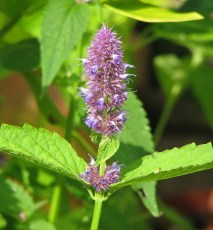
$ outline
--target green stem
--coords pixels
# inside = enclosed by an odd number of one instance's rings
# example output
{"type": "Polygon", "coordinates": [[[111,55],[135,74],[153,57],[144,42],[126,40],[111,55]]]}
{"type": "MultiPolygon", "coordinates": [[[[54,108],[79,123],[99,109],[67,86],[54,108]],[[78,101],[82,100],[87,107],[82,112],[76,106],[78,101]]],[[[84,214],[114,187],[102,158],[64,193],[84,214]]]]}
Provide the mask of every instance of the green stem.
{"type": "Polygon", "coordinates": [[[51,204],[49,216],[49,218],[48,218],[50,223],[54,224],[56,220],[59,210],[60,202],[61,197],[62,189],[61,183],[60,183],[58,184],[54,187],[54,188],[51,204]]]}
{"type": "Polygon", "coordinates": [[[14,25],[18,22],[22,15],[21,13],[20,15],[19,15],[14,18],[0,30],[0,38],[2,38],[14,25]]]}
{"type": "Polygon", "coordinates": [[[102,207],[103,197],[100,193],[96,193],[94,210],[93,215],[92,222],[90,230],[98,230],[99,223],[100,219],[101,211],[102,207]]]}
{"type": "Polygon", "coordinates": [[[83,137],[77,132],[73,130],[71,134],[72,138],[74,139],[79,143],[80,143],[83,148],[89,152],[87,153],[93,154],[91,155],[96,156],[96,151],[87,141],[84,137],[83,137]]]}
{"type": "Polygon", "coordinates": [[[156,128],[154,134],[154,138],[155,146],[157,147],[159,143],[166,126],[166,125],[168,121],[173,108],[176,100],[175,99],[174,97],[170,97],[166,102],[165,106],[162,113],[161,114],[161,115],[156,128]]]}

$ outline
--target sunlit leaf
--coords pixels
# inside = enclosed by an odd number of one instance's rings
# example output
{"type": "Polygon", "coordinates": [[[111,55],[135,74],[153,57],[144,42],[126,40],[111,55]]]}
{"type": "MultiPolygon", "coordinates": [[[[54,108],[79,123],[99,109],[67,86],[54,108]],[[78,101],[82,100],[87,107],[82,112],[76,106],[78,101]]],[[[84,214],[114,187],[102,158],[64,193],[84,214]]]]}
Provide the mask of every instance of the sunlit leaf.
{"type": "MultiPolygon", "coordinates": [[[[113,159],[125,165],[125,167],[138,158],[149,154],[154,152],[154,145],[148,119],[145,111],[140,100],[133,93],[129,93],[127,102],[124,108],[127,112],[127,121],[124,127],[119,136],[120,146],[116,153],[113,157],[113,159]]],[[[156,182],[147,182],[149,183],[144,183],[136,185],[133,185],[133,188],[139,195],[142,189],[149,190],[146,194],[146,196],[141,199],[146,208],[155,216],[159,216],[160,214],[155,196],[156,194],[156,182]]]]}
{"type": "Polygon", "coordinates": [[[211,143],[196,146],[194,143],[182,147],[164,151],[162,152],[156,152],[150,155],[141,158],[137,160],[130,165],[123,169],[122,175],[122,179],[119,183],[112,185],[112,188],[117,188],[134,183],[153,181],[155,181],[175,177],[203,170],[209,169],[213,167],[213,149],[211,143]]]}
{"type": "Polygon", "coordinates": [[[42,27],[41,47],[42,67],[43,79],[42,84],[44,89],[45,88],[50,85],[63,62],[70,52],[79,41],[86,29],[89,17],[89,9],[86,3],[81,3],[77,4],[74,0],[53,0],[49,2],[45,11],[42,27]]]}
{"type": "Polygon", "coordinates": [[[22,159],[34,163],[39,164],[39,166],[48,168],[49,169],[65,175],[74,179],[79,180],[79,174],[83,172],[87,164],[82,158],[80,158],[68,142],[57,134],[56,133],[52,133],[44,129],[37,129],[32,127],[28,125],[24,125],[23,127],[19,127],[8,125],[2,125],[0,131],[0,151],[3,151],[22,159]]]}
{"type": "Polygon", "coordinates": [[[106,1],[103,1],[104,6],[114,11],[115,12],[123,15],[140,21],[149,22],[178,22],[195,20],[199,20],[203,18],[199,13],[193,12],[184,13],[176,12],[163,8],[152,6],[154,5],[145,4],[137,0],[131,0],[133,1],[125,0],[110,0],[106,1]]]}

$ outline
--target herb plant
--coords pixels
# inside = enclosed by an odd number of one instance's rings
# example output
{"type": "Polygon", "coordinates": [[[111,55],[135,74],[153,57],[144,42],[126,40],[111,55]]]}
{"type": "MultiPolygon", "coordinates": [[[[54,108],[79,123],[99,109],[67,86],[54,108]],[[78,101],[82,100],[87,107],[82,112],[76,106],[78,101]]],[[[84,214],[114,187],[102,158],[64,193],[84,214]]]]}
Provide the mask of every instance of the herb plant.
{"type": "MultiPolygon", "coordinates": [[[[168,1],[122,0],[87,1],[81,0],[24,0],[20,2],[16,0],[0,0],[0,15],[2,22],[0,29],[0,78],[4,78],[11,72],[20,72],[28,84],[36,100],[40,113],[45,120],[37,124],[38,129],[26,123],[21,127],[16,125],[2,124],[0,130],[0,151],[21,159],[21,161],[12,157],[0,171],[0,229],[89,229],[131,229],[139,229],[143,224],[147,230],[146,221],[142,216],[135,224],[125,217],[139,212],[133,193],[137,193],[144,205],[154,217],[162,215],[156,199],[156,181],[213,168],[213,149],[211,143],[199,145],[192,143],[182,147],[158,152],[154,150],[161,138],[170,114],[178,99],[187,87],[193,86],[198,97],[211,124],[213,114],[201,98],[202,90],[199,86],[198,79],[189,80],[189,76],[204,68],[207,52],[199,42],[192,36],[183,40],[171,32],[176,25],[182,30],[187,23],[209,23],[202,18],[206,11],[200,5],[201,13],[190,12],[190,0],[175,9],[168,5],[168,1]],[[154,143],[148,119],[142,104],[133,91],[136,76],[132,60],[133,51],[161,37],[183,44],[191,50],[192,56],[188,66],[188,57],[182,60],[168,55],[156,57],[154,62],[161,87],[165,94],[167,102],[154,135],[154,143]],[[50,94],[51,83],[56,85],[68,109],[66,117],[61,113],[50,94]],[[129,42],[135,26],[136,20],[151,23],[141,34],[134,45],[129,42]],[[170,69],[163,75],[164,66],[173,58],[176,69],[182,69],[182,76],[175,78],[170,69]],[[84,202],[72,211],[69,206],[65,191],[84,202]],[[49,123],[60,128],[60,135],[45,128],[49,123]],[[125,214],[119,211],[119,207],[128,205],[133,204],[125,214]],[[55,172],[45,171],[42,166],[55,172]],[[119,38],[119,27],[123,36],[119,38]],[[92,216],[92,205],[94,200],[94,207],[92,216]],[[37,175],[36,180],[32,175],[37,175]],[[171,24],[160,24],[166,22],[171,24]]],[[[208,90],[206,97],[211,98],[211,94],[208,90]]]]}

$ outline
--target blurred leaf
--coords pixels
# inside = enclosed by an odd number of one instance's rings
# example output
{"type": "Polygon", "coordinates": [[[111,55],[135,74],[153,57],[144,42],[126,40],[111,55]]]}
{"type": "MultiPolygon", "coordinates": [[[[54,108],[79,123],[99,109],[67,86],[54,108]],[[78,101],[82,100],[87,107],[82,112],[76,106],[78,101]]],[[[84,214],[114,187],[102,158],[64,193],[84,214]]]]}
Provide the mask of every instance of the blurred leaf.
{"type": "Polygon", "coordinates": [[[49,2],[45,11],[42,28],[41,47],[43,78],[42,86],[45,88],[49,86],[53,80],[56,74],[63,62],[70,52],[79,41],[81,38],[87,27],[89,16],[89,7],[85,4],[81,3],[77,4],[74,0],[63,0],[59,1],[57,0],[53,0],[49,2]]]}
{"type": "Polygon", "coordinates": [[[1,196],[0,212],[1,212],[8,215],[13,217],[20,221],[24,221],[28,219],[30,217],[34,210],[34,204],[32,199],[30,195],[17,183],[8,179],[1,177],[0,180],[0,198],[1,196]]]}
{"type": "Polygon", "coordinates": [[[159,208],[157,204],[156,191],[156,182],[148,182],[146,183],[136,184],[132,186],[134,191],[138,194],[144,205],[150,211],[153,216],[158,217],[162,214],[162,213],[159,208]]]}
{"type": "Polygon", "coordinates": [[[41,219],[37,220],[34,220],[34,221],[30,223],[29,228],[29,230],[39,230],[43,229],[48,230],[56,230],[56,227],[45,220],[41,219]]]}
{"type": "Polygon", "coordinates": [[[191,85],[195,95],[197,98],[202,108],[208,122],[212,129],[213,129],[213,109],[212,105],[213,97],[213,67],[205,64],[204,64],[191,73],[190,79],[191,85]]]}
{"type": "MultiPolygon", "coordinates": [[[[193,45],[198,45],[203,46],[205,42],[206,44],[213,40],[213,20],[212,16],[213,6],[213,2],[211,1],[206,0],[200,1],[188,0],[190,1],[185,1],[185,4],[181,7],[180,11],[182,12],[191,11],[195,10],[200,13],[204,16],[204,20],[194,21],[182,23],[176,23],[175,26],[171,23],[163,24],[155,24],[153,30],[155,34],[159,37],[167,38],[179,43],[184,46],[191,47],[193,42],[195,44],[193,45]]],[[[210,48],[213,44],[209,44],[210,48]]]]}
{"type": "Polygon", "coordinates": [[[126,165],[130,164],[133,161],[154,151],[154,145],[148,119],[147,118],[145,110],[143,109],[141,101],[138,99],[134,93],[128,93],[128,98],[123,109],[127,111],[127,121],[125,124],[123,129],[119,135],[118,138],[120,142],[120,146],[117,152],[113,158],[115,160],[126,165]]]}
{"type": "Polygon", "coordinates": [[[192,144],[186,145],[180,148],[175,148],[161,152],[156,152],[150,155],[141,158],[131,164],[123,169],[121,176],[122,180],[116,184],[115,184],[110,187],[114,188],[118,188],[135,183],[154,181],[175,177],[203,170],[209,169],[213,167],[213,151],[211,143],[196,146],[193,142],[192,144]]]}
{"type": "Polygon", "coordinates": [[[37,181],[38,183],[46,187],[51,186],[55,180],[55,179],[54,175],[53,175],[47,171],[42,169],[40,169],[38,170],[37,181]]]}
{"type": "MultiPolygon", "coordinates": [[[[137,99],[136,95],[129,92],[127,101],[124,109],[128,112],[129,116],[125,125],[118,138],[120,142],[120,146],[117,152],[113,158],[113,160],[117,161],[126,165],[130,164],[132,161],[136,160],[141,157],[154,152],[154,145],[148,119],[147,118],[145,110],[143,109],[141,101],[137,99]]],[[[139,190],[144,188],[145,189],[149,189],[149,193],[146,194],[146,197],[142,201],[147,209],[155,216],[160,214],[159,212],[157,215],[157,208],[156,210],[157,204],[156,199],[152,198],[154,193],[156,195],[156,183],[154,182],[144,184],[140,184],[139,190]]],[[[133,185],[133,190],[137,191],[138,188],[133,185]]]]}
{"type": "Polygon", "coordinates": [[[172,8],[170,7],[177,8],[174,6],[181,4],[181,1],[176,2],[169,0],[139,0],[140,2],[156,6],[161,7],[168,8],[172,8]]]}
{"type": "Polygon", "coordinates": [[[107,230],[116,230],[121,229],[130,230],[132,229],[125,216],[124,213],[122,213],[118,210],[116,206],[111,206],[107,204],[106,203],[103,207],[102,212],[102,216],[100,222],[100,229],[107,230]]]}
{"type": "Polygon", "coordinates": [[[85,230],[90,228],[90,220],[92,212],[92,210],[88,210],[85,208],[78,208],[74,211],[72,212],[59,218],[56,224],[57,229],[61,229],[66,230],[66,229],[79,230],[85,230]]]}
{"type": "Polygon", "coordinates": [[[0,229],[4,229],[7,225],[7,221],[6,220],[1,214],[0,212],[0,229]]]}
{"type": "Polygon", "coordinates": [[[213,2],[208,0],[197,1],[191,0],[187,0],[181,8],[182,11],[195,10],[203,14],[208,17],[212,17],[211,16],[210,12],[211,13],[213,9],[213,2]]]}
{"type": "Polygon", "coordinates": [[[112,137],[103,137],[99,145],[98,153],[96,162],[95,163],[96,166],[104,162],[110,158],[115,154],[119,147],[119,141],[116,139],[112,137]]]}
{"type": "Polygon", "coordinates": [[[178,96],[184,89],[187,83],[188,78],[188,74],[190,66],[190,60],[186,58],[179,59],[178,57],[173,54],[166,54],[168,55],[163,55],[155,57],[154,62],[155,68],[160,85],[165,94],[167,98],[174,97],[178,96]]]}
{"type": "Polygon", "coordinates": [[[28,71],[30,71],[39,65],[39,55],[40,57],[39,50],[39,45],[37,40],[35,39],[30,39],[32,40],[28,40],[12,45],[8,46],[0,50],[0,64],[3,68],[11,70],[23,72],[28,71]]]}
{"type": "Polygon", "coordinates": [[[106,219],[102,222],[105,223],[105,227],[107,228],[108,224],[106,224],[107,220],[112,219],[112,224],[115,221],[119,222],[114,224],[116,225],[118,230],[119,229],[139,229],[151,230],[153,229],[149,222],[149,219],[146,212],[142,209],[140,203],[138,203],[138,198],[133,191],[128,187],[126,187],[122,189],[117,191],[108,201],[103,207],[103,211],[105,211],[102,215],[101,220],[106,219]],[[121,227],[122,225],[121,221],[125,221],[123,222],[126,223],[126,227],[122,228],[118,228],[119,224],[121,227]],[[111,213],[110,210],[114,210],[111,213]],[[114,216],[118,216],[115,219],[114,216]]]}
{"type": "Polygon", "coordinates": [[[20,14],[22,14],[25,9],[26,11],[26,9],[31,1],[32,0],[21,0],[23,1],[17,0],[0,0],[0,11],[1,11],[5,13],[9,16],[11,17],[15,17],[19,15],[20,14]]]}
{"type": "Polygon", "coordinates": [[[57,134],[56,133],[52,133],[44,129],[38,129],[34,128],[29,125],[24,125],[23,128],[9,125],[2,125],[0,131],[0,150],[8,153],[22,159],[30,162],[35,163],[41,166],[65,175],[74,179],[79,180],[79,174],[83,172],[87,164],[82,158],[80,158],[68,142],[57,134]]]}
{"type": "Polygon", "coordinates": [[[184,21],[199,20],[204,18],[199,14],[195,12],[184,13],[176,12],[163,8],[152,6],[154,5],[144,4],[137,0],[131,0],[133,1],[125,0],[109,0],[107,1],[103,1],[105,7],[106,7],[118,13],[126,16],[140,21],[151,22],[180,22],[184,21]]]}

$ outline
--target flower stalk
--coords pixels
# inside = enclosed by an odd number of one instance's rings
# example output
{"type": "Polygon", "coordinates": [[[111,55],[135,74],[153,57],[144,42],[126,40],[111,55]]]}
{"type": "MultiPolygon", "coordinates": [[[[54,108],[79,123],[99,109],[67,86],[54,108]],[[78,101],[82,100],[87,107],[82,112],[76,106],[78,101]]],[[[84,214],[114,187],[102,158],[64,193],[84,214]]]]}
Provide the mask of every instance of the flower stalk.
{"type": "MultiPolygon", "coordinates": [[[[111,137],[121,131],[126,121],[126,112],[122,108],[123,103],[127,100],[126,84],[130,75],[125,72],[128,67],[133,67],[123,61],[123,53],[120,40],[117,37],[116,33],[112,32],[104,23],[102,27],[95,36],[88,50],[88,55],[87,59],[81,59],[85,70],[85,75],[87,79],[87,88],[80,88],[81,94],[87,106],[87,116],[84,123],[95,132],[103,137],[111,137]]],[[[101,212],[102,202],[108,198],[107,193],[111,184],[115,183],[119,181],[121,165],[119,165],[115,162],[107,166],[105,161],[100,163],[100,165],[96,165],[95,160],[91,157],[90,162],[84,172],[79,176],[91,189],[88,190],[92,198],[95,202],[93,217],[91,226],[91,230],[97,230],[98,228],[101,212]],[[92,189],[96,193],[93,195],[92,189]]]]}

